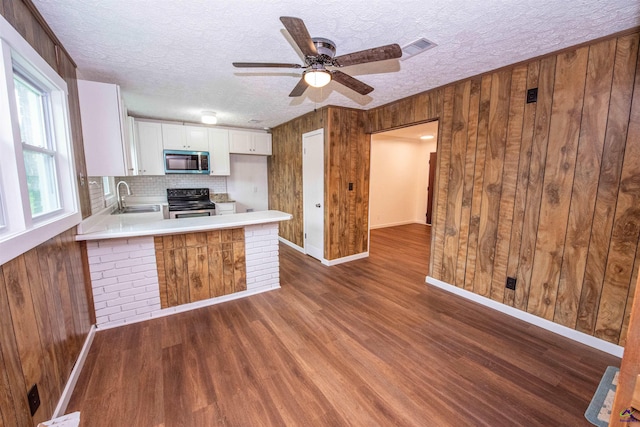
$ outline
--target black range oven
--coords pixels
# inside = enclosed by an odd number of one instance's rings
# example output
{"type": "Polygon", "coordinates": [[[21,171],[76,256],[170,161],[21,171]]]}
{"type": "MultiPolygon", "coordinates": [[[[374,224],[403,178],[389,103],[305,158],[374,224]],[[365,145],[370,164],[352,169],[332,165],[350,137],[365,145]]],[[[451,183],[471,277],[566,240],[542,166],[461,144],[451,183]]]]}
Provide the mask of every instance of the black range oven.
{"type": "Polygon", "coordinates": [[[203,216],[211,216],[215,215],[215,204],[210,201],[209,188],[197,188],[195,189],[167,189],[167,198],[169,214],[169,218],[173,219],[178,218],[185,218],[203,216]]]}

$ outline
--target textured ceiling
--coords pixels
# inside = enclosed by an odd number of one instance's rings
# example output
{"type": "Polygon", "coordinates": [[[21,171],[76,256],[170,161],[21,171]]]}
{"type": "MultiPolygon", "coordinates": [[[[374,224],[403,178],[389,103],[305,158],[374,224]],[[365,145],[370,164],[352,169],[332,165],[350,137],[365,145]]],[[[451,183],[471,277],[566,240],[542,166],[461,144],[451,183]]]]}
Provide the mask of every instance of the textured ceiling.
{"type": "Polygon", "coordinates": [[[640,25],[640,3],[636,0],[469,0],[401,0],[394,3],[375,0],[241,0],[225,1],[201,0],[32,0],[77,64],[79,78],[119,84],[130,114],[134,116],[197,122],[201,110],[216,111],[221,125],[256,128],[273,127],[326,104],[368,109],[454,81],[640,25]],[[289,99],[288,95],[299,79],[301,70],[235,69],[231,62],[303,62],[279,19],[283,15],[303,18],[311,36],[332,39],[337,45],[337,55],[392,43],[403,46],[423,36],[436,43],[437,47],[404,61],[393,60],[341,69],[376,88],[370,95],[362,96],[334,82],[321,89],[309,88],[302,97],[289,99]]]}

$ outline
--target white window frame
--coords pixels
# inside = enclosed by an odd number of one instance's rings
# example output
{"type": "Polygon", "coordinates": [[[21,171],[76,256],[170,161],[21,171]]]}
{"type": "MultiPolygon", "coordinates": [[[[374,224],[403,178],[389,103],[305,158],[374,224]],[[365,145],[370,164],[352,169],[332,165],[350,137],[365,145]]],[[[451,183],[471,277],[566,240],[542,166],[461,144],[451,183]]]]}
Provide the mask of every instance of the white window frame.
{"type": "Polygon", "coordinates": [[[0,265],[82,222],[76,183],[72,141],[70,128],[67,84],[56,72],[2,16],[0,16],[0,210],[5,213],[5,226],[0,229],[0,265]],[[32,217],[27,185],[22,144],[18,119],[13,76],[13,70],[15,65],[33,77],[47,89],[50,97],[52,110],[52,134],[55,146],[55,158],[60,199],[60,209],[50,214],[32,217]]]}
{"type": "Polygon", "coordinates": [[[116,199],[115,186],[115,182],[114,177],[103,177],[103,189],[104,203],[106,207],[107,207],[115,203],[116,199]],[[108,187],[104,185],[108,182],[108,187]]]}

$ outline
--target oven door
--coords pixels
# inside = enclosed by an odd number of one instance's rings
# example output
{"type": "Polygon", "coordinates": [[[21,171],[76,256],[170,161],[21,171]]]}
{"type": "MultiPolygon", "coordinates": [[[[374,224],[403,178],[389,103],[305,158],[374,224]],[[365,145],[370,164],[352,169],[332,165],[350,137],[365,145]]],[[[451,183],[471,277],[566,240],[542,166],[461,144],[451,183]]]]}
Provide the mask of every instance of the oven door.
{"type": "Polygon", "coordinates": [[[215,209],[201,209],[203,210],[198,210],[176,211],[170,211],[169,214],[170,219],[185,218],[197,217],[206,216],[215,216],[215,209]]]}

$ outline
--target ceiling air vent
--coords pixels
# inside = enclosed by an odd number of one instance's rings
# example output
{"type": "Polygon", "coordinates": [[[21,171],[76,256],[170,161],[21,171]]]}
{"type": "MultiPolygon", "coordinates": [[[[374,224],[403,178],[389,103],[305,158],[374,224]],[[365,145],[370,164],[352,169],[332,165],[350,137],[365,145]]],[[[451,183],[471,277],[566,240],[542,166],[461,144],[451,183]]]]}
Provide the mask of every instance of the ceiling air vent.
{"type": "Polygon", "coordinates": [[[416,55],[424,52],[436,46],[436,44],[424,38],[421,38],[414,41],[413,42],[402,47],[403,55],[401,60],[405,60],[416,55]]]}

